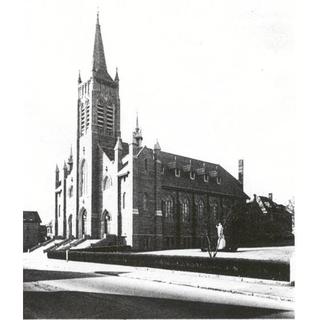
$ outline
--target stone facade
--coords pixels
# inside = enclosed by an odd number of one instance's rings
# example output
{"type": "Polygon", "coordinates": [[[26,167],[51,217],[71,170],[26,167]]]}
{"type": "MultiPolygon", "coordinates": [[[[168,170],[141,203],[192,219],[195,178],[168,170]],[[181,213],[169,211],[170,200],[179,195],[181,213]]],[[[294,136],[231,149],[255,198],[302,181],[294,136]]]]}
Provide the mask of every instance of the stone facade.
{"type": "Polygon", "coordinates": [[[62,169],[56,168],[55,209],[55,235],[63,237],[81,237],[102,238],[114,235],[125,239],[126,244],[138,250],[145,250],[169,248],[189,248],[203,245],[207,235],[213,240],[215,236],[215,226],[218,221],[223,221],[233,206],[240,202],[245,202],[247,197],[243,190],[243,161],[239,167],[239,181],[219,165],[168,153],[161,151],[158,141],[152,149],[142,145],[142,136],[138,121],[130,144],[121,140],[120,121],[119,77],[117,71],[114,80],[110,77],[106,65],[98,16],[96,27],[92,75],[89,80],[83,82],[79,74],[78,87],[78,126],[76,144],[76,156],[74,160],[72,153],[62,169]]]}

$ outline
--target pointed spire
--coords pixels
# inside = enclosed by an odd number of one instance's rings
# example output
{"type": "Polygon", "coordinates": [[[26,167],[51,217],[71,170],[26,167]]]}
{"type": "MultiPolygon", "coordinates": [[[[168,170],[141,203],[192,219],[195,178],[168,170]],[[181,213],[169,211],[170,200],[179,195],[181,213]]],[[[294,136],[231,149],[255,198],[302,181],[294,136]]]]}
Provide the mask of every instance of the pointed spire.
{"type": "Polygon", "coordinates": [[[158,141],[158,140],[157,138],[156,143],[154,146],[154,150],[156,151],[160,151],[161,149],[160,145],[158,141]]]}
{"type": "Polygon", "coordinates": [[[139,129],[139,125],[138,112],[136,114],[136,131],[140,130],[139,129]]]}
{"type": "Polygon", "coordinates": [[[97,22],[96,22],[98,26],[99,24],[99,6],[97,9],[97,22]]]}
{"type": "Polygon", "coordinates": [[[141,144],[141,143],[143,139],[142,135],[142,131],[139,127],[138,113],[137,112],[136,119],[136,127],[134,132],[133,133],[133,140],[135,144],[137,144],[140,148],[141,144]]]}
{"type": "Polygon", "coordinates": [[[94,45],[93,60],[93,72],[95,72],[95,76],[112,81],[112,79],[108,73],[105,58],[105,56],[103,44],[100,27],[99,18],[99,12],[97,12],[97,17],[96,28],[94,45]]]}
{"type": "Polygon", "coordinates": [[[59,168],[57,164],[56,165],[56,172],[59,172],[59,168]]]}
{"type": "Polygon", "coordinates": [[[73,163],[73,157],[72,150],[72,146],[71,144],[70,151],[70,155],[68,161],[69,165],[71,163],[73,163]]]}
{"type": "Polygon", "coordinates": [[[82,83],[81,74],[80,76],[80,71],[79,69],[78,80],[78,84],[81,84],[82,83]]]}
{"type": "Polygon", "coordinates": [[[118,69],[116,66],[116,72],[115,79],[113,79],[117,82],[119,82],[118,69]]]}
{"type": "Polygon", "coordinates": [[[65,160],[64,162],[63,170],[64,174],[65,179],[66,178],[69,172],[68,169],[68,167],[65,160]]]}

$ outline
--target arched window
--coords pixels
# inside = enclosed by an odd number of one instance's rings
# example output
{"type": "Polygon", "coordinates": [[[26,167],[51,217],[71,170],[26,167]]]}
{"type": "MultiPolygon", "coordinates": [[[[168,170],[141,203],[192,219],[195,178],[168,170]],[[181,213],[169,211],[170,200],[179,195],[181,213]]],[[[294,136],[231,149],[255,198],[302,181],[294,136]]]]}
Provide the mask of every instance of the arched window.
{"type": "Polygon", "coordinates": [[[73,186],[72,184],[69,188],[68,193],[70,198],[71,197],[73,196],[73,186]]]}
{"type": "Polygon", "coordinates": [[[124,192],[122,198],[122,205],[123,209],[125,209],[126,203],[125,204],[126,200],[126,192],[124,192]]]}
{"type": "Polygon", "coordinates": [[[182,221],[185,222],[190,222],[190,208],[188,199],[184,199],[181,204],[181,209],[182,221]]]}
{"type": "Polygon", "coordinates": [[[112,186],[112,182],[111,177],[107,176],[106,176],[103,181],[103,191],[104,191],[112,186]]]}
{"type": "Polygon", "coordinates": [[[164,202],[164,210],[165,218],[169,221],[173,221],[173,201],[171,197],[168,197],[164,202]]]}
{"type": "Polygon", "coordinates": [[[101,215],[101,237],[105,237],[105,235],[110,234],[110,225],[111,217],[110,213],[106,210],[105,209],[101,215]]]}
{"type": "Polygon", "coordinates": [[[214,201],[212,208],[213,219],[214,223],[217,223],[218,221],[218,204],[215,202],[214,201]]]}
{"type": "Polygon", "coordinates": [[[85,160],[83,160],[80,167],[80,196],[82,196],[86,194],[87,190],[87,165],[85,160]]]}
{"type": "Polygon", "coordinates": [[[204,204],[203,200],[200,199],[198,202],[197,210],[198,212],[198,219],[201,219],[199,220],[203,219],[204,213],[204,204]]]}
{"type": "Polygon", "coordinates": [[[143,194],[143,210],[147,210],[148,208],[148,196],[145,192],[145,194],[143,194]]]}
{"type": "Polygon", "coordinates": [[[88,211],[84,210],[82,216],[82,222],[83,234],[86,235],[87,233],[87,212],[88,211]]]}
{"type": "Polygon", "coordinates": [[[72,214],[70,214],[68,218],[68,237],[71,238],[72,236],[72,214]]]}
{"type": "Polygon", "coordinates": [[[144,163],[145,171],[149,170],[148,169],[148,159],[144,159],[144,163]]]}

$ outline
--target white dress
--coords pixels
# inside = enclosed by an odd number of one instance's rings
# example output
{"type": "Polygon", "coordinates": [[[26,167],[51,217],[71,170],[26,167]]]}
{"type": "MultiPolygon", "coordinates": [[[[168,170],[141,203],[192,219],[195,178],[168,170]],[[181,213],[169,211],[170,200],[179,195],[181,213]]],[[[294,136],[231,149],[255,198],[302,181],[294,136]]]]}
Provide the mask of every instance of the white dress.
{"type": "Polygon", "coordinates": [[[223,228],[221,224],[220,223],[217,227],[218,240],[217,241],[217,249],[220,250],[224,249],[226,245],[226,244],[223,232],[223,228]]]}

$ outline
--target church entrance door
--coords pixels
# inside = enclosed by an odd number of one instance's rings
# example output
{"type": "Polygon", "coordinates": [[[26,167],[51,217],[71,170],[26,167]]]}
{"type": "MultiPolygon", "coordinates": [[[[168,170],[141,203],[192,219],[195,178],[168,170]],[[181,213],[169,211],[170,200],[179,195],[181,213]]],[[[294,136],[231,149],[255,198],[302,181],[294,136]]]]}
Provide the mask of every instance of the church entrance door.
{"type": "Polygon", "coordinates": [[[68,218],[68,238],[71,238],[72,236],[72,214],[70,214],[68,218]]]}
{"type": "Polygon", "coordinates": [[[106,210],[104,210],[101,216],[101,238],[105,238],[106,236],[106,235],[110,234],[110,220],[111,220],[109,212],[106,210]]]}
{"type": "Polygon", "coordinates": [[[87,235],[87,213],[86,209],[82,208],[80,211],[79,218],[79,238],[81,238],[87,235]]]}

